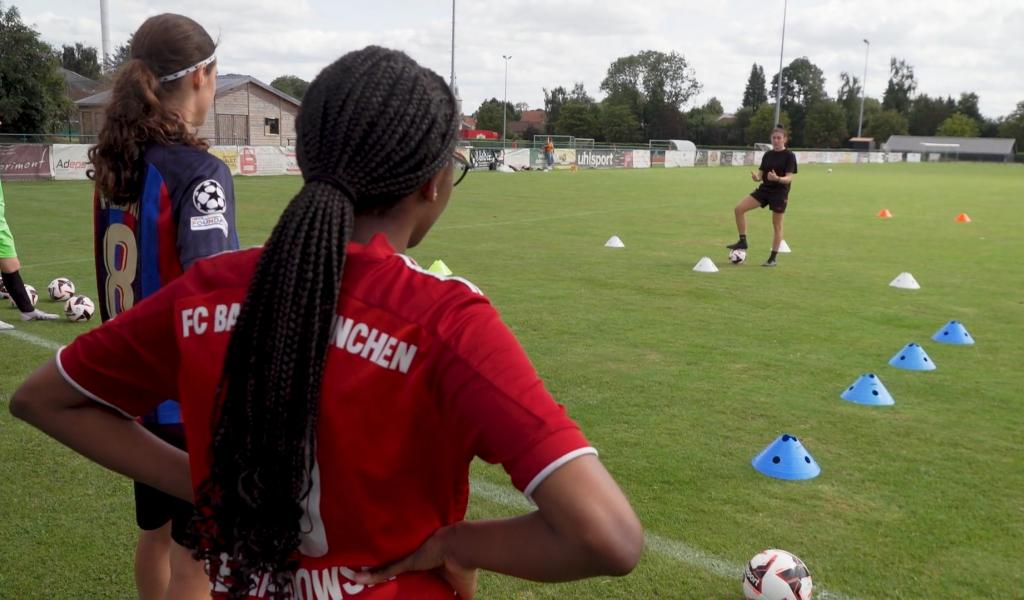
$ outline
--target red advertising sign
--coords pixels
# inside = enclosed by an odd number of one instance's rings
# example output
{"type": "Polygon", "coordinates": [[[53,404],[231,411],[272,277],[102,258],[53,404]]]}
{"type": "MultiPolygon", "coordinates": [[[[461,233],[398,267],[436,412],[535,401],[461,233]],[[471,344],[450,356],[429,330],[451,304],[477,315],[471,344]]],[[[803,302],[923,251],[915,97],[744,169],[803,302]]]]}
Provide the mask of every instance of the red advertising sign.
{"type": "Polygon", "coordinates": [[[51,147],[47,145],[37,144],[16,144],[7,146],[0,146],[0,179],[11,181],[45,179],[52,178],[50,158],[51,147]]]}

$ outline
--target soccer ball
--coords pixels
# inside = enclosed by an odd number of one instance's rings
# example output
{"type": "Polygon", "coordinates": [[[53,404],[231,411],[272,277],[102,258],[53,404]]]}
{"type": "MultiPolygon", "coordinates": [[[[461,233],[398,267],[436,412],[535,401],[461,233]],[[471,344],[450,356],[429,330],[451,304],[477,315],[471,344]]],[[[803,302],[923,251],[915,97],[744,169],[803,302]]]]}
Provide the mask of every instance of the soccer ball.
{"type": "Polygon", "coordinates": [[[75,294],[75,286],[72,281],[67,278],[59,277],[51,281],[48,287],[48,293],[51,300],[58,301],[65,301],[75,294]]]}
{"type": "MultiPolygon", "coordinates": [[[[36,290],[33,286],[26,284],[25,287],[27,293],[30,299],[32,306],[35,307],[38,302],[38,294],[36,290]]],[[[17,305],[13,297],[8,294],[12,307],[17,308],[17,305]]]]}
{"type": "Polygon", "coordinates": [[[5,286],[2,279],[0,279],[0,299],[4,299],[9,297],[5,286]]]}
{"type": "Polygon", "coordinates": [[[828,168],[827,171],[827,173],[832,173],[832,168],[828,168]]]}
{"type": "Polygon", "coordinates": [[[65,304],[64,311],[69,321],[76,322],[87,321],[92,317],[95,311],[95,307],[93,301],[88,297],[81,295],[72,296],[65,304]]]}
{"type": "Polygon", "coordinates": [[[812,576],[801,559],[787,551],[776,549],[767,549],[753,556],[744,570],[742,587],[746,598],[750,600],[810,600],[812,595],[812,576]]]}
{"type": "Polygon", "coordinates": [[[729,261],[733,264],[740,264],[744,262],[746,258],[746,251],[741,249],[735,249],[730,252],[729,257],[729,261]]]}
{"type": "Polygon", "coordinates": [[[196,187],[193,194],[194,203],[198,210],[205,214],[210,214],[224,212],[226,205],[225,194],[220,184],[216,181],[211,179],[203,182],[196,187]]]}

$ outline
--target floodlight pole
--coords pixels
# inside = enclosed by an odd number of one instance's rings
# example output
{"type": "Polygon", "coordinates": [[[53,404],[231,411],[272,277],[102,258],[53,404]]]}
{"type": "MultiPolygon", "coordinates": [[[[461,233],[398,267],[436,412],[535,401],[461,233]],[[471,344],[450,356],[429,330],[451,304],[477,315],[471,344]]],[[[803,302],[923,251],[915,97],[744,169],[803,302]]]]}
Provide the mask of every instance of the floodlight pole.
{"type": "Polygon", "coordinates": [[[108,0],[100,0],[101,26],[101,47],[103,56],[101,62],[101,71],[106,71],[107,65],[109,59],[110,49],[108,13],[109,13],[108,0]]]}
{"type": "Polygon", "coordinates": [[[868,57],[870,46],[869,40],[863,39],[866,46],[865,53],[865,57],[864,76],[862,82],[862,94],[860,106],[860,112],[858,125],[857,138],[861,137],[862,133],[863,116],[866,90],[866,75],[868,63],[868,57]]]}
{"type": "Polygon", "coordinates": [[[452,15],[451,38],[451,63],[450,86],[454,92],[455,86],[455,16],[456,0],[452,0],[452,15]]]}
{"type": "Polygon", "coordinates": [[[780,123],[781,103],[781,95],[783,80],[783,57],[785,33],[787,11],[788,9],[788,0],[784,0],[784,11],[782,31],[782,35],[780,43],[780,55],[778,76],[776,100],[775,114],[773,128],[780,123]]]}
{"type": "Polygon", "coordinates": [[[501,55],[505,62],[504,88],[503,107],[503,117],[502,134],[503,150],[506,145],[506,124],[507,102],[507,84],[508,62],[512,57],[509,55],[501,55]]]}

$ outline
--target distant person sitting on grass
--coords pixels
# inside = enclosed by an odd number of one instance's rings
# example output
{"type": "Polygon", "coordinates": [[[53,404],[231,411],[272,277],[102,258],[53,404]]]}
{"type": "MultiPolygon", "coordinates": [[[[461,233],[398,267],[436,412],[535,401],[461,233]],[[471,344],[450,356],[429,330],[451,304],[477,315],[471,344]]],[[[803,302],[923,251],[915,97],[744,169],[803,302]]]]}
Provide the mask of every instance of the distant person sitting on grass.
{"type": "MultiPolygon", "coordinates": [[[[18,259],[13,236],[5,217],[5,208],[2,184],[0,184],[0,273],[5,291],[16,305],[20,312],[22,321],[43,320],[57,320],[57,315],[41,311],[36,309],[21,277],[20,270],[20,263],[18,259]]],[[[14,329],[13,325],[0,320],[0,330],[14,329]]]]}
{"type": "Polygon", "coordinates": [[[783,221],[787,206],[791,182],[797,171],[797,162],[795,154],[786,148],[787,135],[782,125],[777,125],[771,136],[772,149],[764,154],[758,171],[752,172],[750,177],[756,182],[761,182],[760,186],[736,205],[734,212],[739,239],[736,243],[726,246],[732,250],[746,250],[748,246],[746,234],[746,212],[759,207],[770,207],[774,232],[771,255],[761,266],[774,267],[777,263],[777,256],[783,237],[783,221]]]}

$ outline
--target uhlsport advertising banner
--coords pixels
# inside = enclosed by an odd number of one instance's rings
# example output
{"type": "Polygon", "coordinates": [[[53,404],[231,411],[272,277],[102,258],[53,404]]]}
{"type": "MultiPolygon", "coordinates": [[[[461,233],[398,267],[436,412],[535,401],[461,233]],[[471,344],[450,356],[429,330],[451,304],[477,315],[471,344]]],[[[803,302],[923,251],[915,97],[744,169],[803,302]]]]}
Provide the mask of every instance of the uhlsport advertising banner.
{"type": "Polygon", "coordinates": [[[37,144],[17,144],[6,146],[0,146],[0,179],[9,181],[49,179],[53,176],[51,161],[51,149],[49,145],[37,144]]]}
{"type": "MultiPolygon", "coordinates": [[[[615,162],[615,151],[609,150],[581,149],[576,150],[576,164],[581,168],[611,168],[616,166],[615,162]]],[[[556,155],[556,163],[557,161],[557,153],[556,155]]]]}
{"type": "Polygon", "coordinates": [[[87,180],[87,171],[92,167],[88,157],[88,150],[90,146],[86,144],[54,144],[52,152],[53,176],[55,180],[87,180]]]}

